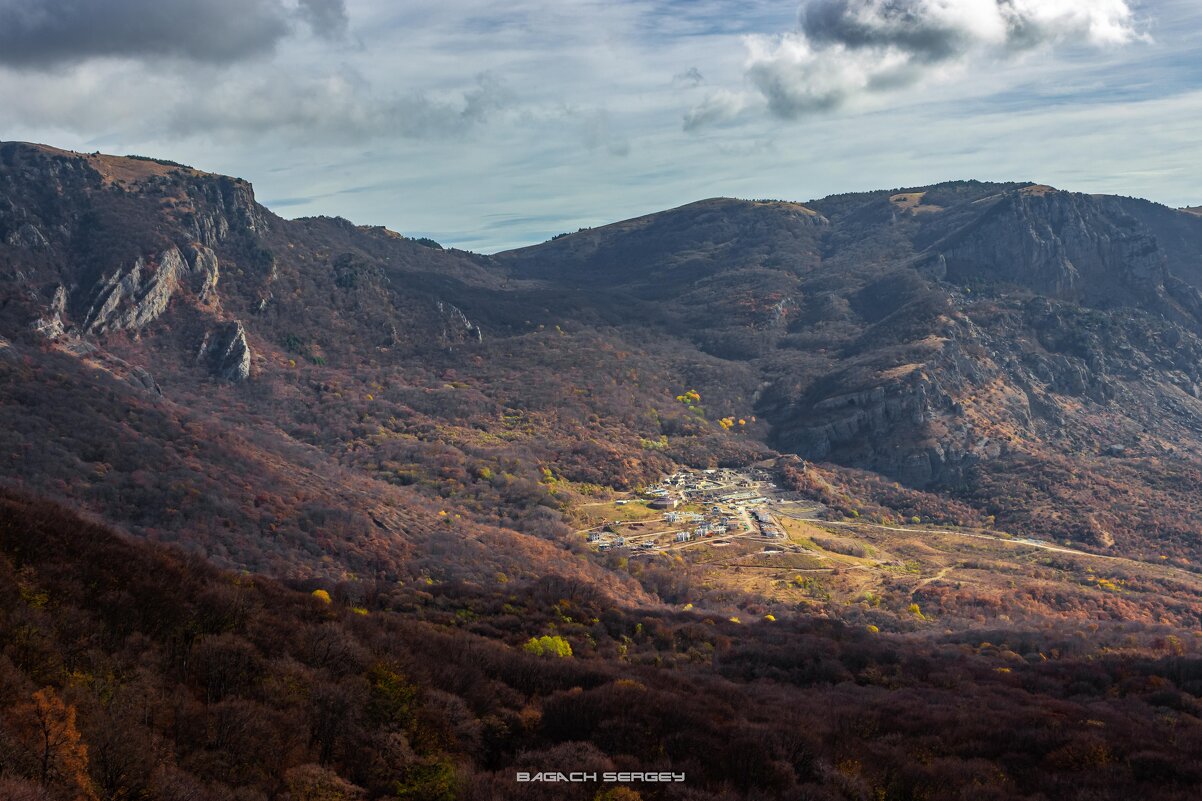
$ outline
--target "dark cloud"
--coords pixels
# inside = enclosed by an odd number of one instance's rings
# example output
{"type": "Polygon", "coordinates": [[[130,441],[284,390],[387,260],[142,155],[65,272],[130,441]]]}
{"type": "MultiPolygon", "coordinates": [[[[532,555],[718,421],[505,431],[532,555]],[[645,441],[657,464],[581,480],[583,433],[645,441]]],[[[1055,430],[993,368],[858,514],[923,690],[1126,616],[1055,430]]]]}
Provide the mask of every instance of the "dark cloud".
{"type": "Polygon", "coordinates": [[[1065,37],[1106,39],[1127,28],[1131,14],[1124,0],[808,0],[799,10],[799,30],[814,47],[840,46],[852,49],[892,49],[906,53],[915,61],[932,63],[960,57],[986,41],[1004,50],[1022,51],[1065,37]]]}
{"type": "Polygon", "coordinates": [[[907,51],[924,60],[939,61],[961,53],[971,42],[971,35],[954,19],[942,18],[930,14],[921,0],[886,0],[882,2],[864,2],[860,0],[816,0],[803,5],[799,13],[799,28],[810,42],[818,46],[841,45],[852,48],[871,48],[892,47],[907,51]]]}
{"type": "MultiPolygon", "coordinates": [[[[797,30],[775,37],[748,37],[750,55],[747,76],[775,116],[792,119],[837,109],[861,96],[879,95],[916,85],[938,73],[965,69],[974,64],[1008,59],[1035,48],[1064,44],[1100,46],[1119,44],[1138,38],[1133,11],[1126,0],[806,0],[799,9],[797,30]]],[[[706,124],[719,115],[711,108],[693,109],[695,124],[706,124]]]]}
{"type": "Polygon", "coordinates": [[[337,39],[347,34],[348,18],[344,0],[300,0],[299,9],[300,14],[315,34],[324,38],[337,39]]]}
{"type": "Polygon", "coordinates": [[[294,7],[275,0],[0,0],[0,64],[22,68],[49,68],[100,57],[120,57],[137,59],[176,58],[209,63],[239,61],[272,52],[277,44],[303,23],[316,34],[330,39],[346,32],[347,18],[344,0],[302,0],[294,7]]]}

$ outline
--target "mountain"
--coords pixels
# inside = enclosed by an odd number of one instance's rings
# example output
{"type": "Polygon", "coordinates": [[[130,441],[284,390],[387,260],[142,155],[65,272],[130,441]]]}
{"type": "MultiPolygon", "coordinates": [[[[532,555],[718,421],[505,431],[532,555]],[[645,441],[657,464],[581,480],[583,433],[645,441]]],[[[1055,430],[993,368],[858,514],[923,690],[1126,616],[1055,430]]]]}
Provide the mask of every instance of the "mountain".
{"type": "Polygon", "coordinates": [[[750,402],[736,411],[763,420],[762,439],[772,447],[813,460],[859,468],[966,503],[1014,530],[1135,551],[1157,548],[1195,556],[1201,400],[1202,218],[1144,201],[1068,193],[1037,185],[958,183],[925,188],[832,197],[805,204],[714,200],[578,234],[497,257],[512,276],[623,293],[647,303],[642,320],[666,334],[683,333],[699,350],[732,364],[724,389],[738,386],[750,402]]]}
{"type": "Polygon", "coordinates": [[[257,203],[249,183],[166,161],[3,142],[0,146],[0,797],[37,801],[156,799],[207,801],[511,798],[635,799],[1185,797],[1199,779],[1202,576],[1202,216],[1139,199],[1076,194],[1028,183],[961,182],[797,201],[712,199],[487,257],[335,218],[283,219],[257,203]],[[721,470],[746,497],[771,484],[782,535],[678,542],[652,553],[632,546],[660,516],[641,490],[679,469],[721,470]],[[685,772],[681,786],[520,785],[514,773],[583,769],[685,772]],[[632,541],[604,551],[587,538],[600,532],[632,541]],[[777,498],[802,510],[786,519],[777,498]]]}
{"type": "MultiPolygon", "coordinates": [[[[607,435],[648,408],[629,400],[644,362],[585,329],[571,334],[555,327],[548,308],[569,312],[579,302],[542,287],[519,294],[479,258],[334,219],[284,221],[256,204],[246,183],[154,161],[70,154],[39,146],[0,146],[0,265],[5,477],[15,484],[93,509],[144,537],[202,550],[221,565],[267,569],[278,574],[463,575],[487,581],[555,568],[570,574],[585,570],[603,584],[613,580],[565,550],[558,538],[565,530],[555,480],[630,482],[651,479],[671,463],[655,452],[645,456],[628,431],[623,451],[607,435]],[[610,383],[560,399],[562,387],[596,374],[615,376],[610,383]],[[548,368],[541,376],[522,372],[535,362],[548,368]],[[573,352],[556,352],[569,339],[573,352]]],[[[659,397],[665,418],[703,431],[659,397]]]]}
{"type": "MultiPolygon", "coordinates": [[[[679,464],[747,464],[779,452],[899,483],[951,520],[992,518],[1005,529],[1148,558],[1195,559],[1202,470],[1202,218],[1142,200],[1061,192],[1042,185],[963,183],[831,197],[806,203],[713,199],[487,258],[328,217],[285,221],[256,203],[250,184],[163,161],[71,153],[11,142],[0,147],[0,334],[4,341],[7,476],[22,486],[88,507],[149,538],[192,543],[226,565],[269,569],[280,574],[467,570],[480,580],[530,564],[525,556],[501,565],[515,547],[585,570],[562,546],[564,504],[575,486],[636,486],[679,464]],[[482,549],[474,558],[447,560],[444,520],[456,517],[454,547],[482,549]],[[701,393],[702,414],[674,400],[688,388],[701,393]],[[715,424],[730,416],[747,421],[733,432],[715,424]]],[[[879,504],[881,491],[869,489],[847,506],[879,504]]]]}

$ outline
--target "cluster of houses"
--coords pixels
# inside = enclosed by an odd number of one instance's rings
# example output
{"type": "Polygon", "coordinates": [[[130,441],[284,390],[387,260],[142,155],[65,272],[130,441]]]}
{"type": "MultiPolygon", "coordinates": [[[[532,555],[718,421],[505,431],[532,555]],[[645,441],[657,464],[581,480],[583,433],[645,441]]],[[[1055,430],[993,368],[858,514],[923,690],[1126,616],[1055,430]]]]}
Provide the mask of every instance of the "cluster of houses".
{"type": "Polygon", "coordinates": [[[606,551],[612,548],[621,548],[626,546],[626,538],[619,536],[607,542],[600,542],[600,534],[589,533],[589,543],[598,543],[597,547],[599,551],[606,551]]]}
{"type": "Polygon", "coordinates": [[[689,523],[701,523],[705,521],[705,516],[701,514],[695,513],[667,512],[664,516],[664,521],[670,524],[689,523]]]}
{"type": "MultiPolygon", "coordinates": [[[[676,544],[725,535],[745,530],[746,524],[738,518],[749,513],[753,516],[752,529],[767,537],[778,538],[784,536],[771,515],[762,509],[754,508],[772,502],[761,494],[761,483],[771,483],[772,476],[767,470],[758,469],[748,472],[723,469],[700,471],[682,471],[667,477],[641,493],[650,509],[663,512],[663,522],[672,529],[658,534],[669,535],[676,544]],[[680,509],[686,504],[695,509],[701,504],[702,513],[680,509]]],[[[588,541],[602,551],[628,547],[626,538],[618,536],[613,523],[605,529],[588,533],[588,541]]],[[[654,531],[649,531],[650,539],[638,535],[629,546],[651,551],[656,548],[654,531]]],[[[625,505],[633,501],[620,500],[617,505],[625,505]]],[[[637,529],[644,528],[642,523],[633,525],[637,529]]]]}
{"type": "Polygon", "coordinates": [[[674,498],[679,502],[729,502],[755,500],[759,494],[754,491],[754,482],[744,474],[729,470],[707,470],[701,473],[689,472],[679,472],[665,478],[658,484],[646,489],[643,494],[652,499],[653,503],[674,498]],[[733,486],[739,488],[733,492],[726,491],[733,486]]]}
{"type": "Polygon", "coordinates": [[[710,537],[726,535],[730,529],[729,518],[719,522],[703,522],[695,528],[691,530],[682,531],[676,533],[674,538],[676,542],[686,542],[710,537]]]}

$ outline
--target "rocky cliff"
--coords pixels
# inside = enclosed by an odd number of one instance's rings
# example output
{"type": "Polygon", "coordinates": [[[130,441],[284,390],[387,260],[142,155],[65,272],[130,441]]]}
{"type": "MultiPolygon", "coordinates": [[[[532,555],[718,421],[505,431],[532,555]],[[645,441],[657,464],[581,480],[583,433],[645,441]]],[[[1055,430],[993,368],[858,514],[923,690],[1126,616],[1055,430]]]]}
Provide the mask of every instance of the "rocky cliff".
{"type": "Polygon", "coordinates": [[[238,382],[248,379],[251,373],[251,351],[246,336],[246,332],[241,323],[234,321],[220,326],[212,331],[206,333],[200,346],[197,358],[199,362],[204,363],[213,374],[230,381],[238,382]]]}
{"type": "MultiPolygon", "coordinates": [[[[9,280],[25,287],[20,312],[30,319],[29,326],[43,338],[64,344],[88,341],[88,348],[70,347],[65,352],[103,350],[107,341],[119,333],[136,339],[149,331],[175,305],[190,307],[219,332],[243,329],[223,312],[219,293],[220,261],[214,249],[233,237],[255,236],[268,229],[267,213],[256,204],[249,184],[166,162],[71,153],[38,145],[0,144],[0,239],[11,248],[3,262],[9,280]]],[[[244,333],[236,338],[240,349],[236,359],[200,360],[221,377],[242,380],[250,374],[241,364],[249,361],[250,353],[244,333]]]]}

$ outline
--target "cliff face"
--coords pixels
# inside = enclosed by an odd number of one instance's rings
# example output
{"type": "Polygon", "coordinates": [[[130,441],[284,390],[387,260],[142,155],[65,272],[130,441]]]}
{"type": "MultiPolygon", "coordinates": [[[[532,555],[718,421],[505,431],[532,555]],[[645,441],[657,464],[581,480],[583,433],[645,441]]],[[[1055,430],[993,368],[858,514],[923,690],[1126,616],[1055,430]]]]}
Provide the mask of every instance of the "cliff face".
{"type": "Polygon", "coordinates": [[[1124,291],[1150,297],[1162,292],[1168,273],[1166,256],[1153,234],[1119,209],[1106,209],[1092,197],[1053,190],[1047,187],[1027,187],[981,203],[988,207],[974,220],[930,247],[941,256],[946,279],[959,283],[1013,284],[1057,299],[1094,304],[1115,300],[1124,291]]]}
{"type": "Polygon", "coordinates": [[[115,330],[127,330],[139,332],[162,315],[176,291],[187,268],[177,248],[171,248],[148,261],[140,256],[127,271],[117,270],[90,291],[92,295],[82,323],[83,329],[91,334],[115,330]]]}
{"type": "Polygon", "coordinates": [[[213,374],[230,381],[238,382],[249,379],[252,359],[251,351],[246,338],[246,333],[241,323],[236,322],[224,323],[213,331],[206,333],[199,350],[198,361],[205,363],[213,374]]]}
{"type": "MultiPolygon", "coordinates": [[[[72,353],[102,351],[106,337],[120,333],[137,338],[147,333],[174,306],[189,307],[209,321],[207,325],[220,330],[242,326],[222,312],[219,290],[220,262],[214,249],[233,237],[255,236],[269,229],[268,214],[255,203],[252,188],[244,181],[206,174],[172,163],[70,153],[40,146],[0,144],[0,239],[13,249],[6,261],[11,280],[24,287],[23,311],[34,331],[72,353]]],[[[213,364],[214,375],[243,381],[250,373],[237,366],[213,364]]],[[[240,339],[247,362],[252,354],[243,333],[240,339]]]]}

